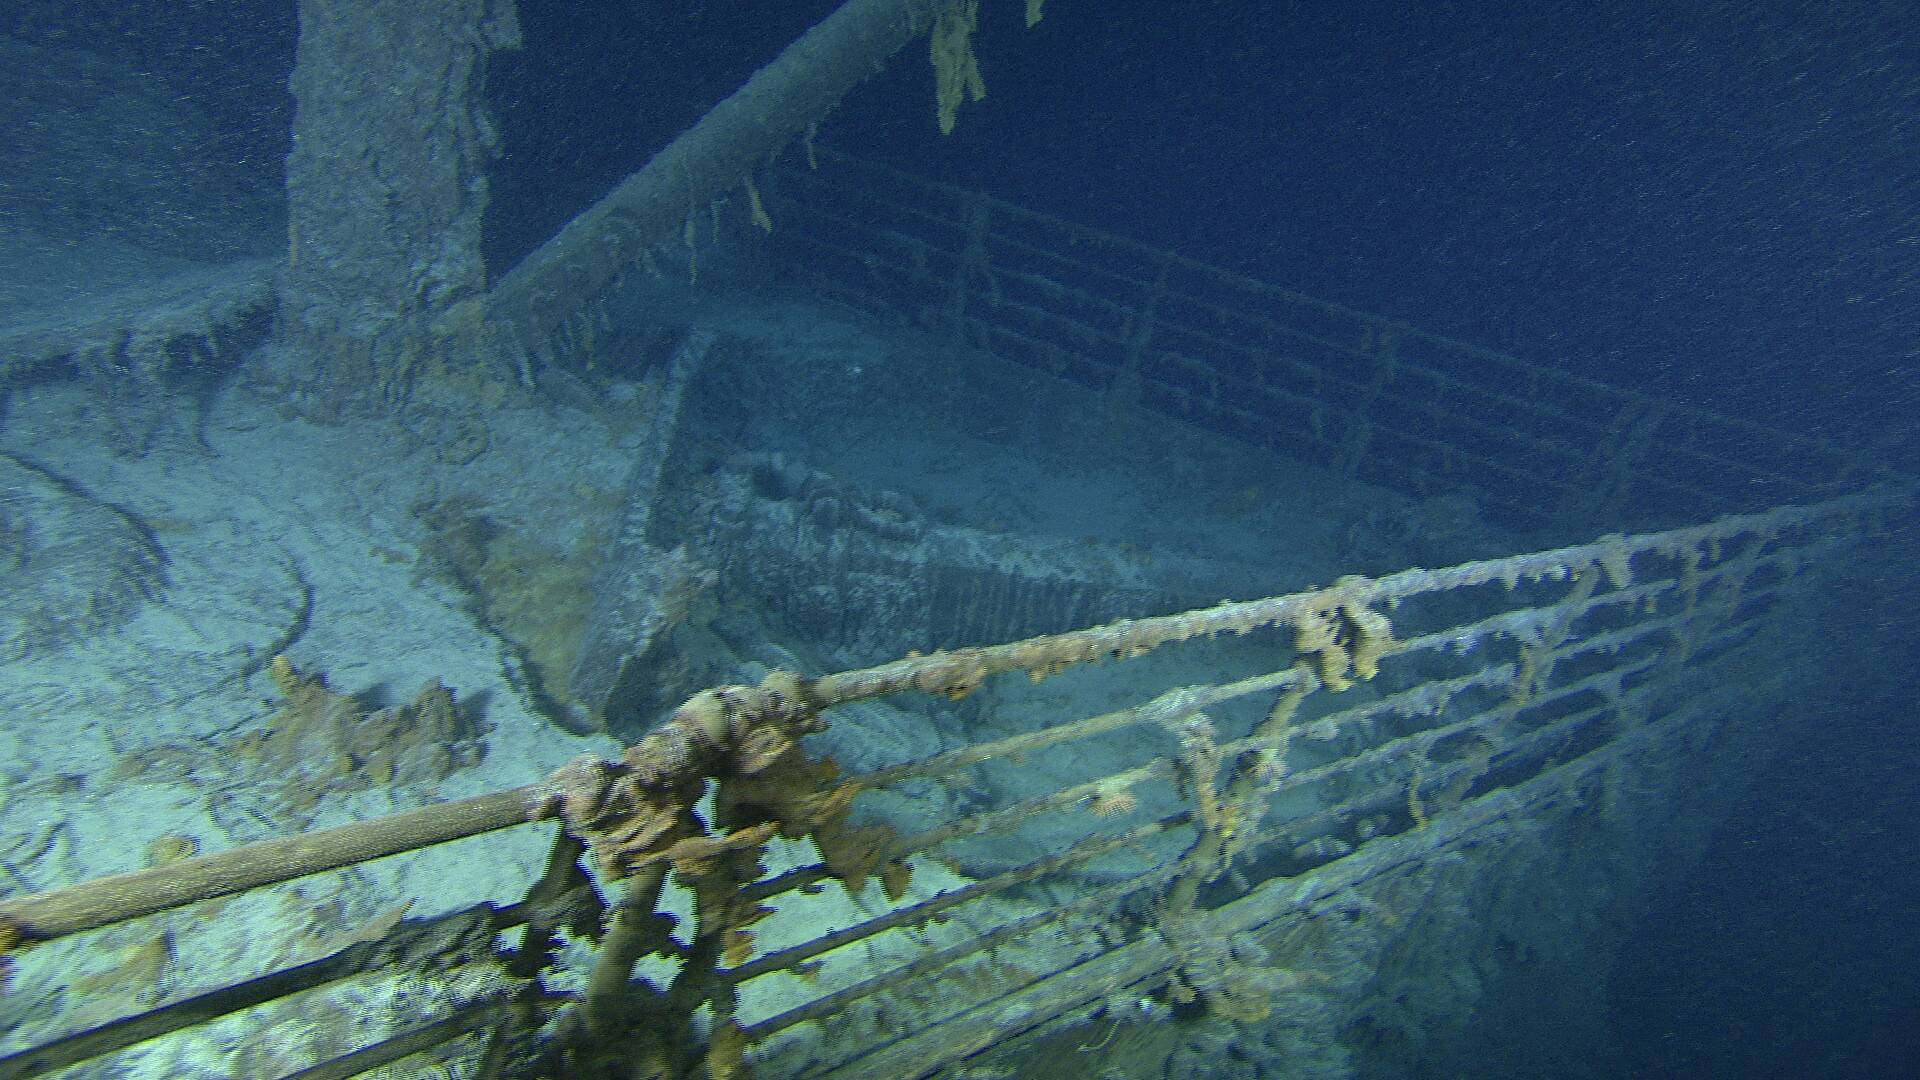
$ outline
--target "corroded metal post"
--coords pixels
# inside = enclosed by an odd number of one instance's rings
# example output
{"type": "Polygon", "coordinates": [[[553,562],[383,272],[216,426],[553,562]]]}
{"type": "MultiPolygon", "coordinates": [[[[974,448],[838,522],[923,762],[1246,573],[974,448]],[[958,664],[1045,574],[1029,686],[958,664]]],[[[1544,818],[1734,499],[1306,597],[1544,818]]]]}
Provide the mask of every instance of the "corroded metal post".
{"type": "Polygon", "coordinates": [[[482,89],[488,55],[521,44],[514,0],[451,0],[427,5],[401,0],[301,0],[296,61],[290,85],[297,102],[287,173],[289,245],[281,287],[281,337],[288,369],[280,375],[310,412],[383,411],[405,402],[422,375],[444,360],[436,346],[459,331],[460,302],[485,292],[486,275],[481,256],[481,226],[489,195],[485,167],[500,142],[485,112],[482,89]]]}

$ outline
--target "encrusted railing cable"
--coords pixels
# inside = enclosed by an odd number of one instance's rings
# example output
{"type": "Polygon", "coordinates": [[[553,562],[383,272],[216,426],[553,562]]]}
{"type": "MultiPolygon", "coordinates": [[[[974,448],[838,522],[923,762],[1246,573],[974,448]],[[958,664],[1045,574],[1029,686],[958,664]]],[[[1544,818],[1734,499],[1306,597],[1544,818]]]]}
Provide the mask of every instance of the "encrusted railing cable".
{"type": "MultiPolygon", "coordinates": [[[[257,844],[0,904],[0,921],[23,941],[44,940],[346,865],[514,825],[533,817],[555,816],[560,808],[550,800],[551,782],[422,808],[380,819],[257,844]]],[[[1234,602],[1173,616],[1134,620],[1007,645],[936,653],[815,680],[807,690],[820,707],[911,689],[963,693],[992,673],[1022,668],[1041,675],[1074,664],[1141,652],[1165,642],[1225,631],[1242,632],[1283,622],[1308,609],[1318,594],[1298,594],[1266,600],[1234,602]]],[[[1644,551],[1678,551],[1866,508],[1874,499],[1848,499],[1813,508],[1788,508],[1630,540],[1625,538],[1435,571],[1411,570],[1375,581],[1353,580],[1339,586],[1357,597],[1390,602],[1430,591],[1566,575],[1569,568],[1644,551]]],[[[924,774],[926,766],[910,766],[874,777],[878,783],[924,774]]],[[[978,751],[962,750],[948,757],[956,765],[980,759],[978,751]]],[[[1132,718],[1111,714],[1087,723],[1122,726],[1132,718]]],[[[1008,749],[1034,749],[1053,736],[1019,736],[1031,745],[1008,749]]]]}
{"type": "MultiPolygon", "coordinates": [[[[1696,709],[1682,708],[1597,750],[1511,787],[1479,795],[1430,826],[1375,840],[1359,852],[1327,863],[1298,877],[1271,879],[1239,898],[1201,916],[1202,932],[1219,939],[1312,919],[1366,881],[1400,870],[1480,834],[1490,823],[1544,807],[1573,790],[1572,779],[1598,771],[1630,751],[1695,720],[1696,709]]],[[[991,1002],[974,1002],[954,1016],[901,1033],[895,1039],[860,1049],[835,1065],[831,1074],[841,1080],[916,1080],[971,1055],[1097,1003],[1118,987],[1152,986],[1164,979],[1180,959],[1162,938],[1149,934],[1030,984],[991,1002]]]]}
{"type": "MultiPolygon", "coordinates": [[[[535,820],[561,819],[566,828],[528,902],[492,917],[529,926],[520,950],[497,961],[522,980],[549,965],[561,930],[600,939],[597,966],[588,976],[574,1035],[552,1068],[586,1068],[615,1059],[672,1072],[703,1056],[711,1076],[740,1076],[752,1042],[956,963],[1036,926],[1071,923],[1110,900],[1156,887],[1157,966],[1127,967],[1125,980],[1151,979],[1226,1014],[1251,1020],[1264,1008],[1260,988],[1231,974],[1199,898],[1201,886],[1257,853],[1290,850],[1299,865],[1328,865],[1486,801],[1476,788],[1513,763],[1540,774],[1566,746],[1604,744],[1648,713],[1679,664],[1742,640],[1770,616],[1802,563],[1845,538],[1847,520],[1908,496],[1889,488],[1833,503],[1727,518],[1701,526],[1376,579],[1346,578],[1327,588],[989,646],[952,650],[813,679],[776,671],[759,684],[703,691],[615,761],[581,758],[534,785],[242,848],[0,903],[0,944],[8,950],[217,897],[535,820]],[[1268,628],[1290,632],[1291,649],[1276,649],[1272,670],[1216,684],[1181,685],[1138,704],[849,778],[804,752],[804,737],[825,729],[832,706],[906,690],[963,697],[997,674],[1021,669],[1036,681],[1089,662],[1133,657],[1170,643],[1268,628]],[[1136,784],[1172,779],[1188,807],[1129,829],[1093,828],[1048,856],[759,956],[752,931],[774,897],[833,877],[852,891],[877,876],[895,901],[907,888],[907,858],[960,838],[1011,833],[1035,818],[1126,795],[1136,784]],[[1042,913],[991,915],[987,929],[770,1017],[742,1014],[742,986],[779,970],[805,975],[827,952],[964,911],[1023,883],[1056,878],[1123,849],[1147,854],[1146,839],[1190,828],[1185,854],[1042,913]],[[1101,775],[938,824],[910,837],[851,824],[847,811],[860,790],[956,775],[984,761],[1028,754],[1131,727],[1163,728],[1176,746],[1101,775]],[[1320,688],[1336,693],[1416,654],[1430,665],[1363,703],[1302,719],[1301,700],[1320,688]],[[1437,627],[1437,613],[1405,607],[1422,595],[1481,587],[1478,617],[1437,627]],[[768,879],[760,858],[772,836],[812,840],[821,860],[768,879]],[[659,901],[669,873],[693,892],[693,924],[677,939],[659,901]],[[1270,795],[1283,788],[1315,793],[1319,808],[1268,824],[1270,795]],[[1267,713],[1237,736],[1212,718],[1251,698],[1267,713]],[[608,921],[577,863],[584,849],[616,901],[608,921]],[[679,962],[665,986],[635,976],[636,960],[654,953],[679,962]],[[1293,772],[1287,752],[1315,741],[1339,749],[1334,758],[1293,772]],[[694,1032],[702,1008],[711,1020],[704,1048],[694,1032]]],[[[111,1032],[68,1044],[69,1056],[126,1045],[111,1032]]]]}
{"type": "MultiPolygon", "coordinates": [[[[428,920],[405,920],[394,933],[380,939],[358,942],[336,953],[240,983],[169,1002],[153,1009],[62,1037],[0,1060],[0,1080],[46,1074],[277,1000],[308,992],[395,964],[411,954],[446,956],[456,952],[482,954],[496,933],[518,922],[521,911],[484,904],[428,920]]],[[[498,999],[490,998],[475,1007],[490,1012],[499,1007],[498,999]]]]}
{"type": "Polygon", "coordinates": [[[531,786],[422,807],[385,817],[252,844],[147,869],[105,877],[45,893],[0,901],[0,953],[10,946],[50,940],[213,899],[524,823],[531,786]]]}
{"type": "MultiPolygon", "coordinates": [[[[909,962],[838,989],[804,1004],[756,1022],[746,1028],[749,1039],[756,1042],[794,1025],[830,1018],[859,1000],[949,968],[956,963],[1043,928],[1101,912],[1107,912],[1137,894],[1161,887],[1178,875],[1179,867],[1170,864],[1055,906],[1041,908],[949,946],[923,954],[909,962]]],[[[979,1002],[954,1001],[955,1010],[975,1006],[979,1002]]],[[[753,970],[752,975],[775,969],[771,965],[753,970]]],[[[742,979],[749,977],[745,969],[736,974],[742,979]]]]}
{"type": "MultiPolygon", "coordinates": [[[[1289,734],[1270,717],[1262,731],[1216,747],[1213,759],[1241,761],[1225,799],[1212,800],[1216,825],[1189,856],[1190,869],[1167,905],[1191,913],[1193,887],[1218,871],[1228,853],[1238,857],[1286,836],[1311,836],[1315,828],[1357,818],[1361,811],[1384,802],[1414,803],[1413,787],[1376,788],[1348,796],[1341,804],[1274,830],[1257,832],[1262,798],[1277,780],[1277,764],[1289,734]]],[[[1610,703],[1578,711],[1505,743],[1503,753],[1532,747],[1619,709],[1622,679],[1652,670],[1658,658],[1648,657],[1546,691],[1535,689],[1459,722],[1426,729],[1285,779],[1289,786],[1315,784],[1371,764],[1411,756],[1420,763],[1435,744],[1464,733],[1497,727],[1521,713],[1597,691],[1610,703]]],[[[1039,814],[1056,810],[1103,789],[1125,786],[1173,769],[1172,761],[1159,759],[1131,770],[1041,796],[1002,810],[979,814],[900,842],[891,850],[901,854],[957,836],[1006,829],[1039,814]]],[[[1519,671],[1512,664],[1500,664],[1455,679],[1426,684],[1372,704],[1323,718],[1310,726],[1309,737],[1328,738],[1342,726],[1376,716],[1433,714],[1466,689],[1511,685],[1519,671]]],[[[730,977],[752,977],[877,934],[901,921],[892,916],[836,932],[831,939],[749,963],[730,977]]],[[[1682,617],[1670,616],[1587,637],[1553,657],[1558,660],[1590,651],[1614,654],[1641,637],[1678,636],[1682,617]]],[[[1086,861],[1110,848],[1095,838],[1058,856],[969,887],[965,898],[989,894],[1044,867],[1047,872],[1086,861]]],[[[1656,590],[1676,587],[1678,579],[1633,586],[1594,600],[1591,582],[1576,582],[1572,592],[1580,610],[1616,605],[1643,606],[1656,590]]],[[[1442,795],[1481,777],[1487,760],[1429,764],[1426,780],[1442,795]]],[[[1158,717],[1177,729],[1190,723],[1198,702],[1224,700],[1217,688],[1184,688],[1159,699],[1183,705],[1158,717]]],[[[1406,650],[1445,648],[1460,640],[1460,629],[1406,642],[1406,650]]],[[[1232,987],[1213,983],[1216,1008],[1230,1006],[1232,987]]],[[[1095,728],[1107,731],[1122,714],[1107,714],[1095,728]]],[[[1062,725],[1054,731],[1086,729],[1083,721],[1062,725]]],[[[1259,1009],[1241,1005],[1241,1015],[1251,1018],[1259,1009]]],[[[950,955],[969,956],[978,949],[955,949],[950,955]]],[[[962,765],[947,754],[940,761],[951,767],[962,765]]],[[[944,769],[915,770],[917,775],[945,773],[944,769]]],[[[1722,631],[1720,637],[1734,638],[1738,627],[1722,631]]],[[[1162,914],[1162,928],[1179,923],[1162,914]]],[[[1504,626],[1516,619],[1488,620],[1504,626]]],[[[950,895],[940,907],[955,906],[950,895]]]]}
{"type": "MultiPolygon", "coordinates": [[[[1393,870],[1459,840],[1492,817],[1507,817],[1571,789],[1571,778],[1602,768],[1655,731],[1678,729],[1693,713],[1684,707],[1651,724],[1637,727],[1597,749],[1545,770],[1514,788],[1502,788],[1466,799],[1444,816],[1445,828],[1419,822],[1416,827],[1378,837],[1364,846],[1368,859],[1353,858],[1351,848],[1322,857],[1297,877],[1271,880],[1217,912],[1189,912],[1190,923],[1175,938],[1148,936],[990,1001],[970,1001],[951,1021],[980,1033],[971,1037],[945,1029],[946,1019],[872,1048],[833,1072],[837,1077],[921,1077],[1034,1025],[1100,999],[1108,991],[1125,986],[1164,984],[1196,970],[1193,942],[1224,941],[1236,933],[1312,916],[1309,907],[1370,877],[1393,870]],[[1048,1000],[1045,1006],[1027,1004],[1037,996],[1048,1000]]],[[[1569,732],[1607,716],[1641,715],[1635,700],[1654,692],[1649,686],[1609,697],[1604,704],[1563,715],[1509,742],[1507,752],[1525,752],[1563,743],[1569,732]]],[[[1379,787],[1313,814],[1274,826],[1249,839],[1250,847],[1283,844],[1314,834],[1334,823],[1353,820],[1373,802],[1398,796],[1379,787]]],[[[1284,979],[1281,973],[1216,967],[1205,981],[1212,1003],[1259,1016],[1258,994],[1284,979]]],[[[1412,739],[1434,741],[1494,718],[1481,717],[1379,746],[1359,757],[1337,761],[1291,778],[1304,783],[1406,750],[1412,739]]],[[[1568,698],[1605,686],[1606,672],[1557,688],[1553,695],[1568,698]]],[[[1474,766],[1459,760],[1438,766],[1428,778],[1440,787],[1474,766]]],[[[1182,874],[1185,862],[1163,867],[1157,876],[1170,880],[1182,874]]],[[[1545,698],[1530,703],[1510,702],[1499,710],[1508,714],[1539,705],[1545,698]]],[[[963,958],[967,951],[958,946],[941,952],[946,965],[963,958]]],[[[1743,633],[1735,626],[1713,636],[1730,640],[1743,633]]],[[[805,1019],[817,1018],[821,1013],[808,1008],[805,1019]]],[[[1242,746],[1227,744],[1222,751],[1237,752],[1242,746]]]]}

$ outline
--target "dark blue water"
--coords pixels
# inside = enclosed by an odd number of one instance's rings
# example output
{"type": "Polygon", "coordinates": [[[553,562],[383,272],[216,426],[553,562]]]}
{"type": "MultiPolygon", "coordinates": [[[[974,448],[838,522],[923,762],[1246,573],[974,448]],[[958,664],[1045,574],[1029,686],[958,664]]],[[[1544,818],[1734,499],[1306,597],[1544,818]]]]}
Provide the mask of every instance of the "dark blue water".
{"type": "Polygon", "coordinates": [[[988,12],[980,48],[990,93],[945,140],[898,107],[916,99],[914,64],[903,64],[845,110],[831,137],[858,146],[885,130],[877,151],[907,165],[1321,295],[1534,358],[1559,360],[1621,383],[1658,387],[1730,410],[1783,418],[1811,405],[1814,426],[1859,430],[1856,410],[1910,433],[1916,397],[1916,153],[1920,151],[1920,11],[1893,4],[1410,4],[1365,0],[1352,4],[1208,4],[1203,15],[1152,2],[1061,6],[1031,33],[1012,11],[988,12]]]}

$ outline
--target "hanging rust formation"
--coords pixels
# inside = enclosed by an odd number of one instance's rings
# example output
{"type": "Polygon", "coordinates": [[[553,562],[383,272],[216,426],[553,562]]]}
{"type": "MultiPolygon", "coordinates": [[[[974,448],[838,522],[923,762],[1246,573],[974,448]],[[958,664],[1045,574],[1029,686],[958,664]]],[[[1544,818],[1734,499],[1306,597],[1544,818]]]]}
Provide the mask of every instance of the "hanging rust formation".
{"type": "Polygon", "coordinates": [[[949,5],[942,0],[848,0],[634,173],[506,274],[484,300],[489,322],[505,327],[523,371],[546,358],[568,326],[588,314],[587,303],[605,294],[619,276],[641,267],[655,247],[692,235],[693,222],[720,198],[809,131],[854,87],[881,69],[892,55],[928,31],[949,5]]]}
{"type": "MultiPolygon", "coordinates": [[[[542,1061],[584,1074],[682,1076],[699,1064],[713,1077],[747,1076],[755,1049],[804,1024],[854,1024],[831,1075],[909,1077],[1079,1016],[1128,986],[1245,1022],[1263,1017],[1291,984],[1283,970],[1229,954],[1235,934],[1275,934],[1360,884],[1431,857],[1580,787],[1580,780],[1684,739],[1703,709],[1678,674],[1716,661],[1785,618],[1801,575],[1911,493],[1883,488],[1851,498],[1442,569],[1348,578],[1322,589],[977,648],[950,650],[817,677],[775,671],[758,684],[704,690],[616,760],[580,759],[534,785],[197,857],[0,904],[0,944],[14,961],[33,963],[34,945],[181,906],[533,821],[563,823],[553,858],[522,904],[429,921],[396,919],[386,952],[369,946],[302,975],[302,987],[405,955],[491,966],[523,999],[514,1009],[497,992],[387,1048],[396,1054],[476,1031],[506,1048],[539,1016],[570,1016],[542,1061]],[[1222,682],[1175,686],[1126,708],[1052,723],[908,764],[850,777],[804,749],[836,707],[893,694],[968,695],[1003,673],[1044,680],[1084,665],[1126,661],[1157,649],[1264,631],[1280,635],[1271,670],[1222,682]],[[960,777],[984,761],[1023,761],[1128,728],[1163,733],[1127,768],[902,836],[849,818],[861,792],[960,777]],[[1073,875],[1104,857],[1180,836],[1175,849],[1143,870],[1016,918],[985,919],[978,934],[871,971],[774,1014],[743,1014],[743,989],[780,973],[808,978],[824,958],[892,931],[961,916],[1023,884],[1073,875]],[[1085,813],[1086,835],[1040,859],[907,903],[911,861],[958,841],[1085,813]],[[852,895],[876,877],[892,903],[863,921],[767,953],[754,929],[777,905],[836,881],[852,895]],[[1053,972],[986,964],[984,956],[1042,931],[1067,936],[1101,922],[1130,896],[1151,898],[1143,932],[1053,972]],[[956,979],[985,996],[905,1034],[882,1035],[849,1018],[853,1003],[906,996],[956,979]],[[597,941],[597,959],[577,994],[536,991],[563,928],[597,941]],[[763,858],[775,838],[811,844],[817,862],[768,877],[763,858]],[[693,893],[693,925],[679,936],[660,899],[670,880],[693,893]],[[1203,899],[1248,865],[1289,868],[1243,885],[1227,904],[1203,899]],[[1170,784],[1179,806],[1140,821],[1138,795],[1170,784]],[[634,972],[644,957],[668,957],[677,971],[661,983],[634,972]],[[1219,721],[1240,701],[1259,703],[1261,719],[1247,728],[1219,721]],[[1316,794],[1311,813],[1273,814],[1277,798],[1316,794]],[[1422,602],[1447,595],[1467,617],[1451,622],[1422,602]],[[516,951],[490,945],[492,932],[525,925],[516,951]],[[1342,707],[1351,687],[1371,681],[1389,688],[1342,707]]],[[[0,1076],[31,1063],[73,1063],[206,1018],[202,1002],[0,1061],[0,1076]]],[[[285,991],[288,975],[253,981],[209,998],[235,1012],[285,991]]]]}

